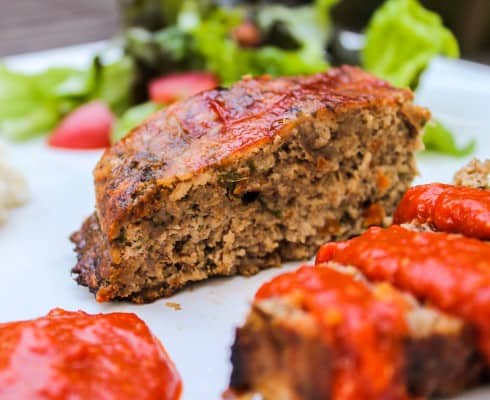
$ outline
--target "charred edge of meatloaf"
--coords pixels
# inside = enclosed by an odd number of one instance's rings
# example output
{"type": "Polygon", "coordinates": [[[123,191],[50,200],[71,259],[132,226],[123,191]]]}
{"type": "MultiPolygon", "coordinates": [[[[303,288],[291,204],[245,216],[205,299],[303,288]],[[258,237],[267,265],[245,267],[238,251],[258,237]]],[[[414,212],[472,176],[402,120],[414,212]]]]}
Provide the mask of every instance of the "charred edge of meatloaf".
{"type": "Polygon", "coordinates": [[[481,161],[477,159],[473,159],[466,165],[458,171],[456,173],[454,177],[454,182],[456,185],[469,187],[483,189],[490,189],[490,160],[481,161]]]}
{"type": "MultiPolygon", "coordinates": [[[[390,215],[417,172],[414,151],[420,147],[419,132],[426,112],[408,104],[396,106],[377,106],[350,110],[332,118],[305,116],[282,137],[276,136],[272,142],[257,147],[228,164],[210,168],[188,181],[183,181],[169,188],[164,188],[145,204],[148,216],[124,223],[120,236],[109,243],[110,251],[103,254],[98,262],[91,261],[92,250],[86,246],[78,250],[81,258],[74,272],[79,272],[79,281],[96,291],[98,300],[127,299],[140,303],[171,295],[186,284],[213,276],[238,274],[251,275],[264,268],[278,266],[285,260],[309,259],[323,242],[345,238],[360,233],[369,225],[381,224],[385,215],[390,215]]],[[[88,232],[96,241],[99,234],[88,232]]]]}
{"type": "MultiPolygon", "coordinates": [[[[228,399],[252,400],[256,394],[263,400],[330,400],[331,371],[335,367],[330,364],[332,351],[322,340],[315,321],[309,314],[294,305],[294,300],[284,297],[255,302],[245,324],[237,329],[231,355],[232,371],[228,399]]],[[[455,394],[481,381],[484,362],[476,349],[474,331],[460,320],[418,305],[406,316],[410,321],[410,337],[405,340],[403,373],[409,393],[414,396],[443,396],[455,394]]]]}
{"type": "Polygon", "coordinates": [[[457,394],[465,389],[476,385],[484,380],[484,363],[482,357],[478,352],[475,345],[476,339],[475,331],[465,324],[459,331],[447,334],[439,333],[418,338],[410,338],[405,345],[405,366],[406,380],[410,394],[417,396],[426,396],[430,394],[436,396],[448,396],[457,394]]]}
{"type": "Polygon", "coordinates": [[[87,218],[82,225],[81,229],[70,236],[70,240],[75,244],[75,251],[77,254],[77,263],[71,272],[75,275],[78,283],[89,287],[93,293],[102,281],[100,274],[101,269],[106,263],[109,258],[108,249],[101,231],[97,216],[95,213],[87,218]]]}
{"type": "Polygon", "coordinates": [[[255,306],[249,316],[244,326],[236,330],[236,338],[232,348],[231,359],[233,367],[230,384],[233,396],[244,400],[248,394],[261,394],[265,400],[326,400],[330,398],[331,388],[331,362],[329,349],[321,338],[321,334],[313,319],[306,313],[287,302],[271,302],[255,306]]]}

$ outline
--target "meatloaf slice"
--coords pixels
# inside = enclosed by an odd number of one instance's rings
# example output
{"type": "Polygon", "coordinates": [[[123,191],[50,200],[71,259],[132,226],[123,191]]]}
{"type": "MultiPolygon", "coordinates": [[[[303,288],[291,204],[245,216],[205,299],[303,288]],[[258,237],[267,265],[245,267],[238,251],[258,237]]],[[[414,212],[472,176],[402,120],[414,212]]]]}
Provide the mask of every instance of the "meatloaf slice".
{"type": "MultiPolygon", "coordinates": [[[[231,355],[233,369],[230,381],[230,388],[224,395],[224,399],[251,400],[258,398],[265,400],[325,400],[334,399],[334,387],[339,386],[338,379],[339,371],[346,366],[358,370],[362,357],[346,358],[340,355],[344,352],[346,330],[342,328],[343,315],[325,329],[333,310],[326,305],[322,317],[308,309],[308,303],[297,293],[293,292],[274,297],[256,299],[244,325],[237,329],[231,355]],[[331,337],[336,338],[333,344],[331,337]]],[[[404,336],[399,339],[400,362],[393,372],[389,366],[386,370],[405,388],[406,394],[414,396],[444,396],[454,394],[480,381],[484,364],[476,348],[475,335],[471,327],[461,320],[419,303],[410,295],[395,291],[395,296],[400,296],[406,300],[405,320],[408,328],[404,336]]],[[[319,268],[332,268],[341,273],[350,275],[360,284],[366,285],[374,296],[383,299],[394,289],[386,284],[371,284],[355,268],[328,263],[319,268]]],[[[384,393],[389,399],[405,399],[403,392],[384,393]]],[[[389,342],[390,332],[383,329],[381,324],[379,335],[384,335],[383,343],[389,342]]],[[[366,394],[356,397],[368,400],[381,398],[366,394]]],[[[353,374],[359,379],[362,387],[363,374],[353,374]]],[[[333,293],[323,292],[323,296],[333,298],[333,293]]],[[[383,375],[383,367],[379,367],[379,376],[383,375]]],[[[394,332],[391,340],[397,340],[394,332]]]]}
{"type": "Polygon", "coordinates": [[[356,68],[344,67],[310,77],[245,79],[229,89],[219,89],[199,94],[154,115],[104,154],[95,169],[96,212],[71,239],[75,242],[79,261],[73,270],[79,283],[96,293],[96,300],[126,299],[141,303],[172,294],[188,283],[219,275],[253,274],[264,268],[280,265],[282,261],[310,258],[321,243],[355,235],[368,225],[379,224],[390,214],[416,173],[414,153],[421,146],[420,131],[430,115],[426,110],[412,104],[412,94],[407,90],[397,89],[356,68]]]}

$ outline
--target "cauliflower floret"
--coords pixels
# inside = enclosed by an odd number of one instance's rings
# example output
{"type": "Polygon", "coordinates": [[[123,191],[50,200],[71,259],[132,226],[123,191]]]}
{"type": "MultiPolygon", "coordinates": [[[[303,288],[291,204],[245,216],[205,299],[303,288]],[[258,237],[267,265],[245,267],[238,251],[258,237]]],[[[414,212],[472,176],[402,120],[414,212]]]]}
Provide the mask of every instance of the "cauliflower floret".
{"type": "Polygon", "coordinates": [[[8,164],[5,145],[0,142],[0,225],[6,221],[9,209],[20,206],[26,203],[29,197],[29,192],[27,183],[24,177],[15,169],[8,164]]]}

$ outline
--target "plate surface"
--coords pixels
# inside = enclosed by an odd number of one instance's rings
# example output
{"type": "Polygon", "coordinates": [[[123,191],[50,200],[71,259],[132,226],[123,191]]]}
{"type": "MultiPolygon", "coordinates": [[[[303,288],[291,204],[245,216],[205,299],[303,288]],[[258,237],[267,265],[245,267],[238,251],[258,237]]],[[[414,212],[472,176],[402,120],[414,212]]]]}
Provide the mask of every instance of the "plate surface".
{"type": "MultiPolygon", "coordinates": [[[[24,207],[13,211],[6,225],[0,228],[0,322],[37,317],[56,307],[73,310],[81,309],[91,313],[118,311],[134,312],[146,321],[155,334],[160,338],[175,362],[183,378],[184,390],[183,400],[206,400],[219,399],[220,394],[226,386],[230,371],[229,348],[232,341],[234,328],[243,321],[250,300],[258,287],[275,275],[296,267],[299,263],[288,263],[281,268],[265,271],[251,278],[238,277],[217,279],[196,285],[168,299],[163,299],[152,304],[139,306],[123,303],[97,304],[86,288],[78,287],[70,276],[70,269],[75,263],[75,256],[67,238],[93,210],[94,196],[91,171],[101,152],[54,151],[40,141],[11,147],[10,156],[14,165],[18,166],[28,179],[32,194],[30,202],[24,207]],[[168,301],[180,304],[182,308],[179,312],[168,306],[168,301]]],[[[425,75],[417,96],[417,102],[430,108],[434,115],[458,133],[458,141],[462,143],[474,137],[479,141],[475,156],[482,158],[490,157],[490,68],[466,62],[437,59],[425,75]]],[[[14,57],[9,60],[10,66],[32,71],[56,63],[83,65],[102,44],[97,43],[88,45],[14,57]]],[[[454,172],[469,160],[424,154],[419,157],[420,176],[416,182],[450,181],[454,172]]],[[[490,388],[483,388],[456,398],[463,400],[482,400],[490,398],[490,388]]]]}

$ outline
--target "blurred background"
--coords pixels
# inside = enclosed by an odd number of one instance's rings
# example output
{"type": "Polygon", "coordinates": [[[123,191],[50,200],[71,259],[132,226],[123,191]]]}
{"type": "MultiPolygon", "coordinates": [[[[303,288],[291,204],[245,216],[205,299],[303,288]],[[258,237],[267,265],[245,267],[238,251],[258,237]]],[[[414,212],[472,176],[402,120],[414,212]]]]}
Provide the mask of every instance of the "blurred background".
{"type": "MultiPolygon", "coordinates": [[[[166,2],[164,0],[8,0],[0,0],[0,57],[9,55],[77,44],[111,38],[124,25],[138,24],[140,14],[146,12],[155,28],[164,24],[164,18],[154,13],[152,4],[166,2]]],[[[446,25],[451,28],[459,40],[464,58],[484,63],[490,64],[490,0],[422,0],[425,6],[439,13],[443,18],[446,25]]],[[[362,31],[374,9],[381,4],[384,0],[343,0],[333,9],[334,20],[338,28],[356,31],[362,31]]],[[[275,3],[300,4],[309,1],[289,0],[275,3]]],[[[220,3],[238,3],[233,0],[225,0],[220,3]]]]}

